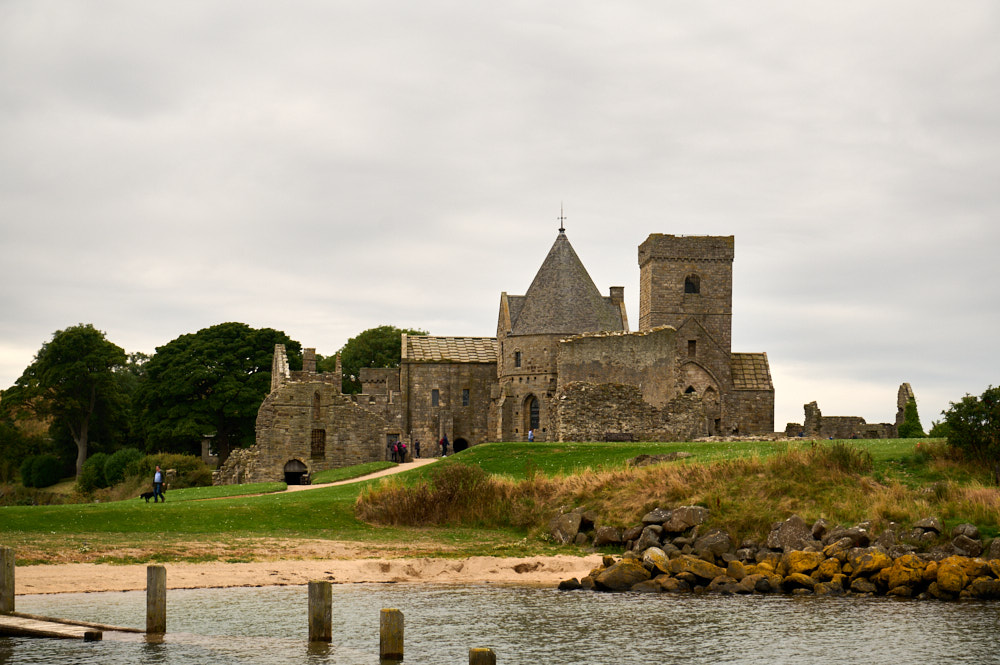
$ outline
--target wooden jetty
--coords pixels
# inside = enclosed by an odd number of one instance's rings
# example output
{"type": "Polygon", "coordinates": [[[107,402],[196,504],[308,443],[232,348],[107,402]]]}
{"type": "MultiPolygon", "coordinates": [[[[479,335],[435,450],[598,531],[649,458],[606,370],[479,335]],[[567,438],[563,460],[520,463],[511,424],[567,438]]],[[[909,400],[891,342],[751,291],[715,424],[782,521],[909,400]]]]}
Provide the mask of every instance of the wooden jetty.
{"type": "Polygon", "coordinates": [[[84,622],[71,621],[20,613],[0,614],[0,635],[19,637],[37,637],[71,639],[81,639],[85,641],[101,641],[105,632],[141,633],[145,631],[137,629],[84,622]]]}

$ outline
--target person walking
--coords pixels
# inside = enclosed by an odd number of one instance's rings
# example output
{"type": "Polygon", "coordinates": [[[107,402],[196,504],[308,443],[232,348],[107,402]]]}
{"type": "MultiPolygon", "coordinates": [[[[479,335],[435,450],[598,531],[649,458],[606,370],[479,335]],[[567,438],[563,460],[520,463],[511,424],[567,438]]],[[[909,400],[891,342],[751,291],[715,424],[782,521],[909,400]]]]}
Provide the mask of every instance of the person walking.
{"type": "Polygon", "coordinates": [[[160,499],[165,502],[165,496],[163,492],[163,473],[160,467],[157,464],[154,475],[153,484],[154,503],[159,502],[160,499]]]}
{"type": "Polygon", "coordinates": [[[420,458],[421,455],[420,450],[420,442],[418,438],[414,443],[414,450],[415,458],[420,458]]]}
{"type": "Polygon", "coordinates": [[[447,456],[448,443],[448,439],[446,433],[439,441],[441,448],[441,453],[442,457],[447,456]]]}

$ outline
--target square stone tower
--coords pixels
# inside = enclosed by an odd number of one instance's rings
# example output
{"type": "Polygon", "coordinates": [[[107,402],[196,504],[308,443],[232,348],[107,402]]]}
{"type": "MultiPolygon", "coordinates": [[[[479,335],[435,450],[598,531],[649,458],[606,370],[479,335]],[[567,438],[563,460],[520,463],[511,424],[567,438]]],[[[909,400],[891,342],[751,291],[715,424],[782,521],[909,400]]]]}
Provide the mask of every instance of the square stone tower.
{"type": "Polygon", "coordinates": [[[732,304],[732,265],[734,257],[734,236],[679,236],[663,234],[652,234],[639,246],[638,255],[640,270],[640,295],[639,330],[644,331],[668,324],[679,330],[689,321],[696,320],[712,338],[717,346],[727,355],[731,352],[732,304]]]}

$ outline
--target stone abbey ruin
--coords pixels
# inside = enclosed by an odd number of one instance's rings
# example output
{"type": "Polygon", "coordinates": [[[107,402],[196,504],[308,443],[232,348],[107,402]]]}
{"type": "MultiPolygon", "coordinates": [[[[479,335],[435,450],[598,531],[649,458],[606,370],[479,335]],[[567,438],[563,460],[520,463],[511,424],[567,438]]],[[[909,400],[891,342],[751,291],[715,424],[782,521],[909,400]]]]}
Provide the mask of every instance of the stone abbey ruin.
{"type": "MultiPolygon", "coordinates": [[[[651,441],[688,440],[710,436],[770,436],[774,434],[774,393],[767,353],[731,351],[733,237],[651,234],[638,248],[640,283],[639,330],[630,332],[622,287],[611,286],[606,296],[598,290],[562,228],[524,295],[501,293],[495,337],[403,336],[399,367],[361,370],[361,394],[342,394],[339,357],[335,373],[317,372],[315,349],[305,349],[302,371],[290,371],[283,346],[275,348],[271,388],[258,413],[254,447],[234,451],[216,475],[216,483],[271,481],[305,482],[313,472],[389,458],[391,444],[402,439],[412,451],[419,440],[424,456],[441,453],[437,443],[445,435],[455,452],[482,442],[528,440],[529,431],[536,441],[651,441]]],[[[894,425],[867,425],[862,418],[824,418],[815,404],[806,405],[805,425],[789,424],[785,435],[814,437],[895,436],[894,425]]]]}

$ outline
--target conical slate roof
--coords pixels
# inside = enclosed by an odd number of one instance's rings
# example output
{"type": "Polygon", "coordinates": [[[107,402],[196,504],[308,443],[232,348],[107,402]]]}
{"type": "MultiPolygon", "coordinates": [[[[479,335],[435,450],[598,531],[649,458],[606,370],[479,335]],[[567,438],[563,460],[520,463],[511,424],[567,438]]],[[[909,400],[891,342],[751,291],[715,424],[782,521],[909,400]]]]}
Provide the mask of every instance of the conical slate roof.
{"type": "Polygon", "coordinates": [[[519,306],[511,309],[511,334],[517,335],[536,334],[576,334],[590,332],[624,331],[620,307],[609,298],[601,295],[570,243],[564,232],[560,232],[526,293],[522,298],[513,297],[519,306]]]}

